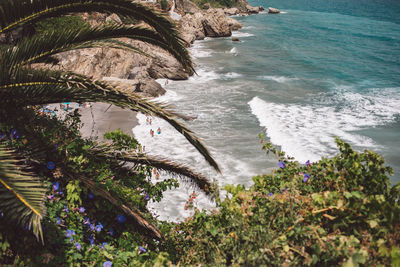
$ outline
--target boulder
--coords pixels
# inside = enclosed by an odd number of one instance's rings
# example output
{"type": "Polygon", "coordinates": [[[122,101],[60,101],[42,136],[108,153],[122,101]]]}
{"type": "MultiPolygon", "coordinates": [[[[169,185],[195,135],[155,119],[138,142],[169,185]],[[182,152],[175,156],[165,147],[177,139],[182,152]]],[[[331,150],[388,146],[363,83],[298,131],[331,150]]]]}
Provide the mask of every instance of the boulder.
{"type": "Polygon", "coordinates": [[[268,13],[272,14],[276,14],[280,13],[280,10],[275,8],[269,7],[268,9],[268,13]]]}
{"type": "Polygon", "coordinates": [[[136,83],[135,92],[136,92],[141,94],[145,96],[153,97],[157,97],[162,95],[166,93],[166,91],[159,83],[152,79],[148,79],[146,80],[140,80],[137,85],[136,83]]]}
{"type": "Polygon", "coordinates": [[[263,6],[259,6],[259,10],[260,12],[265,10],[263,6]]]}
{"type": "Polygon", "coordinates": [[[183,16],[179,23],[179,26],[181,30],[182,36],[185,41],[189,43],[193,43],[196,40],[201,40],[205,38],[205,34],[202,23],[203,18],[203,14],[200,12],[198,12],[192,15],[190,14],[187,14],[183,16]]]}
{"type": "Polygon", "coordinates": [[[232,41],[235,42],[239,42],[240,41],[239,38],[235,37],[232,37],[232,41]]]}
{"type": "Polygon", "coordinates": [[[236,20],[232,18],[228,17],[226,17],[226,20],[228,24],[230,29],[232,30],[230,31],[235,31],[240,29],[242,28],[242,24],[240,23],[236,20]]]}
{"type": "Polygon", "coordinates": [[[246,6],[247,13],[250,14],[255,14],[259,13],[259,7],[254,7],[248,4],[246,6]]]}
{"type": "Polygon", "coordinates": [[[226,19],[225,13],[220,9],[212,9],[207,11],[203,18],[202,23],[204,30],[206,36],[213,37],[224,37],[231,36],[231,30],[229,25],[226,19]]]}
{"type": "Polygon", "coordinates": [[[206,3],[203,5],[203,9],[206,10],[210,9],[211,7],[212,6],[208,3],[206,3]]]}
{"type": "Polygon", "coordinates": [[[154,79],[165,78],[172,80],[185,80],[189,78],[189,73],[183,69],[176,59],[171,56],[164,55],[163,57],[156,57],[152,62],[147,71],[148,72],[150,77],[154,79]]]}
{"type": "Polygon", "coordinates": [[[239,12],[238,8],[226,8],[225,10],[224,8],[224,13],[229,16],[231,16],[239,14],[239,12]]]}

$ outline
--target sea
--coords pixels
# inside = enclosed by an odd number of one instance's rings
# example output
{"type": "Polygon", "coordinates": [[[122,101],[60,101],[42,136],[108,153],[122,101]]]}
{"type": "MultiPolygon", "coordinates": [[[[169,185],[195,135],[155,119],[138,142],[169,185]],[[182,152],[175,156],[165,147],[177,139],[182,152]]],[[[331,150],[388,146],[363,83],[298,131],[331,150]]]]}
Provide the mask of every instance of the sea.
{"type": "MultiPolygon", "coordinates": [[[[268,173],[277,166],[277,159],[267,155],[261,148],[259,133],[265,134],[266,139],[301,163],[335,155],[338,151],[334,137],[339,137],[352,145],[358,152],[368,149],[381,154],[396,173],[390,178],[392,184],[400,182],[400,0],[249,0],[251,5],[278,8],[283,12],[274,15],[263,12],[256,15],[234,17],[243,24],[243,28],[232,33],[241,41],[232,43],[231,38],[208,38],[194,43],[190,51],[196,65],[197,74],[185,81],[158,80],[168,92],[155,100],[169,105],[180,113],[196,117],[193,121],[184,122],[203,140],[222,169],[222,175],[216,173],[184,138],[165,122],[154,117],[150,126],[143,114],[138,114],[139,125],[132,130],[149,154],[170,158],[206,175],[223,189],[226,184],[241,184],[247,187],[251,186],[253,175],[268,173]],[[162,132],[152,137],[148,131],[158,129],[162,132]]],[[[149,202],[148,207],[160,220],[179,221],[191,215],[193,211],[185,208],[185,204],[193,190],[198,194],[194,204],[199,208],[212,209],[215,203],[189,183],[182,181],[179,188],[167,191],[162,202],[149,202]]],[[[162,180],[174,177],[165,173],[161,173],[162,180]]]]}

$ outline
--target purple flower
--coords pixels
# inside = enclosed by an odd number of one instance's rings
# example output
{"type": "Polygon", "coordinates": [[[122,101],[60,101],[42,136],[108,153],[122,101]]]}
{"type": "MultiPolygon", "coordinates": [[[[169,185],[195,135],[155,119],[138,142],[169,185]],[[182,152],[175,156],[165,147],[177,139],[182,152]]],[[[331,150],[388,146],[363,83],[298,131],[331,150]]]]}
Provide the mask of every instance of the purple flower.
{"type": "Polygon", "coordinates": [[[75,246],[77,249],[78,250],[82,249],[81,248],[81,244],[77,242],[76,241],[75,246]]]}
{"type": "Polygon", "coordinates": [[[87,225],[90,224],[90,219],[88,218],[84,218],[83,223],[83,224],[87,225]]]}
{"type": "Polygon", "coordinates": [[[112,262],[111,261],[107,261],[103,263],[103,267],[112,267],[112,262]]]}
{"type": "Polygon", "coordinates": [[[117,220],[119,223],[123,223],[127,220],[125,216],[120,214],[117,215],[117,220]]]}
{"type": "Polygon", "coordinates": [[[55,191],[59,190],[60,186],[59,187],[59,182],[54,182],[52,185],[53,190],[55,191]]]}
{"type": "Polygon", "coordinates": [[[51,161],[49,161],[46,166],[49,170],[53,170],[55,168],[55,164],[51,161]]]}
{"type": "Polygon", "coordinates": [[[56,222],[59,226],[61,223],[61,219],[58,217],[56,218],[57,222],[56,222]]]}
{"type": "Polygon", "coordinates": [[[89,226],[90,230],[94,231],[95,229],[95,228],[94,224],[90,224],[89,226]]]}
{"type": "Polygon", "coordinates": [[[303,182],[307,182],[309,180],[310,176],[306,173],[304,175],[303,182]]]}
{"type": "Polygon", "coordinates": [[[92,236],[89,236],[89,241],[92,246],[94,243],[94,236],[90,235],[92,236]]]}
{"type": "Polygon", "coordinates": [[[99,222],[98,225],[97,224],[95,228],[97,232],[99,232],[103,229],[103,225],[99,222]]]}
{"type": "Polygon", "coordinates": [[[109,233],[112,237],[114,234],[114,229],[112,228],[109,229],[109,233]]]}
{"type": "Polygon", "coordinates": [[[138,246],[139,250],[139,251],[144,253],[148,251],[143,247],[141,246],[138,246]]]}
{"type": "Polygon", "coordinates": [[[105,249],[105,246],[109,244],[106,242],[105,242],[100,245],[99,246],[100,248],[105,249]]]}
{"type": "Polygon", "coordinates": [[[284,169],[286,165],[285,164],[283,161],[281,161],[278,163],[278,167],[281,167],[279,168],[284,169]]]}
{"type": "Polygon", "coordinates": [[[80,213],[84,213],[85,212],[85,208],[84,207],[80,207],[79,210],[80,213]]]}
{"type": "Polygon", "coordinates": [[[0,140],[3,140],[6,136],[7,135],[2,132],[0,132],[0,140]]]}
{"type": "Polygon", "coordinates": [[[91,192],[88,193],[88,198],[90,199],[94,199],[95,195],[94,197],[94,194],[91,192]]]}
{"type": "Polygon", "coordinates": [[[309,160],[307,160],[305,164],[306,164],[307,168],[309,166],[311,166],[311,164],[309,160]]]}
{"type": "Polygon", "coordinates": [[[51,200],[55,197],[54,196],[53,194],[46,197],[49,198],[47,199],[51,200]]]}
{"type": "Polygon", "coordinates": [[[75,235],[75,231],[73,230],[66,230],[66,234],[65,232],[66,237],[73,237],[71,236],[75,235]]]}
{"type": "Polygon", "coordinates": [[[65,205],[64,207],[64,211],[67,213],[69,213],[69,211],[67,207],[65,205]]]}
{"type": "Polygon", "coordinates": [[[18,139],[20,137],[16,129],[13,129],[11,132],[11,139],[15,139],[14,138],[18,139]]]}
{"type": "Polygon", "coordinates": [[[274,193],[268,193],[268,195],[270,198],[273,194],[274,193]]]}
{"type": "Polygon", "coordinates": [[[63,191],[59,191],[59,193],[58,191],[59,195],[63,195],[63,191]]]}
{"type": "Polygon", "coordinates": [[[146,192],[145,194],[145,199],[147,202],[150,198],[148,194],[146,192]]]}

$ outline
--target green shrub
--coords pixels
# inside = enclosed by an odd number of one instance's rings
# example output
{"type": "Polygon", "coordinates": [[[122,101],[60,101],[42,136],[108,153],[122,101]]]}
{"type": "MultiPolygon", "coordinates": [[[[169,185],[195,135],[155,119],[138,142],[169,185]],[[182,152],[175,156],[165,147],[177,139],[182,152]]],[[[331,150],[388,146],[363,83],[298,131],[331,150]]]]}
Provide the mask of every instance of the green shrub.
{"type": "Polygon", "coordinates": [[[226,199],[218,204],[218,209],[208,216],[205,212],[197,212],[193,217],[177,226],[171,233],[170,239],[175,243],[170,254],[176,253],[180,264],[203,264],[213,266],[230,265],[253,266],[333,266],[342,265],[347,266],[372,265],[399,266],[400,260],[400,212],[398,186],[390,189],[388,175],[392,169],[383,166],[384,160],[378,155],[369,151],[362,153],[354,152],[349,145],[337,139],[340,153],[335,157],[302,166],[298,162],[285,159],[284,154],[272,148],[271,144],[265,143],[264,147],[269,152],[275,153],[279,159],[279,168],[268,175],[261,175],[253,177],[254,185],[247,189],[240,185],[236,186],[230,185],[224,187],[228,193],[226,199]]]}
{"type": "Polygon", "coordinates": [[[168,7],[168,3],[167,0],[162,0],[160,1],[161,9],[165,11],[166,11],[168,7]]]}

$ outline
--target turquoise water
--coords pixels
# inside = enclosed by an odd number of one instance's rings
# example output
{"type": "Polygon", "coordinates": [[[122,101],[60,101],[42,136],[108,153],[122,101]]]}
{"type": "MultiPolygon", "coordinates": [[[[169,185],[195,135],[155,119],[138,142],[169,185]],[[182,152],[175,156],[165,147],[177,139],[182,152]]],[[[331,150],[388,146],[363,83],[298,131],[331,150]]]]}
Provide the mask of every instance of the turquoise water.
{"type": "MultiPolygon", "coordinates": [[[[217,180],[220,185],[230,183],[252,185],[252,175],[269,172],[278,162],[261,151],[257,134],[265,132],[270,141],[301,162],[308,160],[314,161],[338,153],[333,137],[337,136],[352,144],[358,150],[369,149],[380,153],[395,170],[395,176],[391,177],[392,182],[400,181],[400,1],[342,0],[275,0],[266,2],[252,0],[253,5],[273,6],[282,10],[281,14],[275,15],[261,14],[236,18],[245,26],[233,35],[239,38],[241,42],[232,42],[230,38],[219,38],[196,41],[191,49],[196,65],[198,76],[191,77],[188,81],[171,81],[165,86],[169,93],[159,99],[176,107],[181,112],[198,118],[186,124],[202,137],[221,166],[224,175],[219,176],[209,168],[202,158],[177,134],[162,121],[154,120],[155,126],[163,128],[163,133],[155,138],[149,138],[148,130],[144,125],[134,128],[135,134],[151,153],[167,156],[188,164],[194,168],[217,180]]],[[[170,208],[183,206],[186,195],[175,191],[167,196],[164,204],[165,213],[175,218],[186,215],[183,209],[170,208]]],[[[140,120],[145,123],[145,117],[140,120]]]]}

